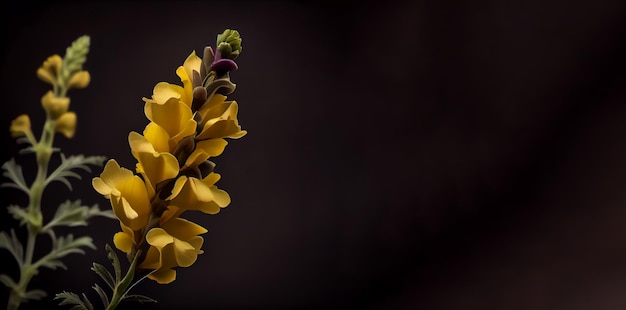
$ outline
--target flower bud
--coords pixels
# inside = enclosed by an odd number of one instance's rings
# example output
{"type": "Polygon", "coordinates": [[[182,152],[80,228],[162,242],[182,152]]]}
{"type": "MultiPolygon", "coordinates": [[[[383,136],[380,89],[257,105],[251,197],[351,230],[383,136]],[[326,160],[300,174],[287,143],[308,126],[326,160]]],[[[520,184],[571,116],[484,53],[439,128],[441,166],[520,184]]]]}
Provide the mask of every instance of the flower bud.
{"type": "Polygon", "coordinates": [[[76,125],[77,118],[75,112],[65,112],[62,116],[58,118],[55,128],[55,131],[60,133],[64,135],[68,139],[73,137],[75,133],[76,125]]]}
{"type": "Polygon", "coordinates": [[[62,64],[63,60],[59,55],[54,55],[47,58],[42,65],[37,71],[37,75],[39,79],[52,85],[56,85],[58,76],[61,69],[62,64]]]}
{"type": "Polygon", "coordinates": [[[88,86],[90,82],[90,75],[88,71],[87,71],[82,70],[77,72],[71,76],[68,82],[67,89],[80,89],[84,88],[88,86]]]}
{"type": "Polygon", "coordinates": [[[52,91],[48,91],[42,98],[41,100],[43,108],[44,108],[53,120],[56,120],[68,110],[70,102],[70,98],[66,97],[55,97],[52,91]]]}
{"type": "Polygon", "coordinates": [[[217,40],[216,47],[217,45],[217,51],[221,54],[221,58],[229,59],[234,60],[240,53],[242,49],[241,44],[242,40],[237,30],[226,29],[222,34],[218,35],[217,40]]]}
{"type": "Polygon", "coordinates": [[[31,129],[31,125],[29,117],[27,114],[23,114],[15,118],[11,123],[10,129],[11,135],[14,139],[15,138],[32,134],[31,129]]]}

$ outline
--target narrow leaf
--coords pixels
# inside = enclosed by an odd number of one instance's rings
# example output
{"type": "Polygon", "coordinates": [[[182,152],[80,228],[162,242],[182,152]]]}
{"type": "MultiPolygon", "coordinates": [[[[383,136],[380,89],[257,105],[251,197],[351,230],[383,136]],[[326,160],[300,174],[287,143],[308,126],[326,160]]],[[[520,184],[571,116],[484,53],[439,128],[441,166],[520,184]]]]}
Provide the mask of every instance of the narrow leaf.
{"type": "Polygon", "coordinates": [[[106,157],[102,156],[90,156],[86,157],[82,155],[73,155],[69,157],[64,157],[66,156],[61,152],[61,163],[48,177],[45,182],[46,185],[53,181],[59,181],[65,184],[71,190],[72,188],[68,178],[72,177],[75,178],[80,179],[80,175],[70,170],[74,169],[81,169],[88,172],[91,172],[89,165],[101,166],[106,159],[106,157]]]}
{"type": "Polygon", "coordinates": [[[12,228],[10,237],[6,232],[0,232],[0,247],[8,250],[13,256],[16,260],[20,267],[21,268],[23,264],[23,247],[21,243],[18,239],[16,235],[14,230],[12,228]]]}
{"type": "Polygon", "coordinates": [[[75,253],[82,254],[86,253],[79,247],[87,247],[95,249],[91,237],[82,237],[75,239],[72,234],[70,234],[64,237],[60,237],[57,239],[56,246],[52,249],[50,253],[43,257],[33,265],[36,266],[45,266],[51,268],[62,267],[63,264],[57,260],[69,254],[75,253]]]}
{"type": "Polygon", "coordinates": [[[21,166],[16,163],[14,159],[11,159],[3,164],[3,165],[0,167],[6,171],[2,175],[10,179],[14,182],[16,186],[11,186],[17,188],[23,191],[28,194],[29,193],[29,189],[27,185],[23,175],[21,166]]]}
{"type": "Polygon", "coordinates": [[[47,259],[49,260],[41,261],[41,262],[39,265],[39,266],[48,268],[54,270],[58,268],[60,268],[64,270],[67,270],[67,266],[62,262],[60,260],[54,259],[47,259]]]}
{"type": "Polygon", "coordinates": [[[70,292],[65,292],[64,290],[64,292],[56,294],[54,298],[54,300],[60,300],[62,301],[58,304],[61,305],[72,305],[71,310],[90,310],[87,307],[77,294],[70,292]]]}
{"type": "Polygon", "coordinates": [[[32,300],[39,300],[42,298],[47,296],[47,294],[45,291],[38,289],[34,290],[32,290],[25,293],[25,299],[32,300]]]}
{"type": "Polygon", "coordinates": [[[109,301],[108,297],[102,288],[96,284],[92,287],[98,294],[99,296],[100,297],[105,309],[109,306],[110,301],[109,301]]]}
{"type": "Polygon", "coordinates": [[[109,271],[102,265],[94,262],[92,267],[91,269],[99,275],[109,287],[110,289],[114,289],[115,283],[115,281],[113,277],[109,271]]]}
{"type": "Polygon", "coordinates": [[[16,205],[11,205],[7,208],[9,214],[12,214],[13,218],[19,221],[20,225],[24,225],[30,221],[30,216],[27,212],[26,209],[20,207],[16,205]]]}
{"type": "Polygon", "coordinates": [[[146,296],[142,295],[127,295],[121,300],[125,300],[134,301],[144,304],[142,303],[147,303],[151,302],[154,303],[158,302],[156,300],[146,296]]]}
{"type": "Polygon", "coordinates": [[[5,274],[0,274],[0,282],[2,283],[9,288],[13,288],[17,285],[12,278],[5,274]]]}
{"type": "Polygon", "coordinates": [[[84,293],[82,295],[83,298],[82,298],[85,305],[86,305],[89,310],[94,310],[94,308],[92,304],[84,293]]]}
{"type": "Polygon", "coordinates": [[[105,248],[108,254],[107,255],[112,264],[114,268],[115,276],[115,283],[119,283],[121,280],[121,268],[119,258],[110,245],[106,244],[105,248]]]}

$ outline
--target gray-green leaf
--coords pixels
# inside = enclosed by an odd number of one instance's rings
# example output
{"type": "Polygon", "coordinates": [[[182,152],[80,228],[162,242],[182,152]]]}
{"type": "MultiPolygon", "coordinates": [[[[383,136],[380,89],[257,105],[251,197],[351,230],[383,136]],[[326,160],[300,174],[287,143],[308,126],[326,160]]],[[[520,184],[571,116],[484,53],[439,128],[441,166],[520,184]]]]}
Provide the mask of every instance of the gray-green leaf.
{"type": "Polygon", "coordinates": [[[82,155],[74,155],[67,157],[61,152],[61,163],[48,177],[45,182],[46,185],[53,181],[59,181],[63,183],[72,191],[72,186],[68,179],[70,176],[77,179],[81,178],[79,174],[70,170],[75,169],[81,169],[91,173],[91,170],[88,165],[93,165],[102,166],[104,161],[107,159],[103,156],[91,156],[85,157],[82,155]]]}
{"type": "Polygon", "coordinates": [[[47,294],[45,291],[38,289],[34,289],[36,290],[32,290],[25,293],[25,299],[32,300],[39,300],[42,298],[47,296],[47,294]]]}
{"type": "Polygon", "coordinates": [[[20,268],[22,268],[24,254],[23,247],[20,241],[17,237],[14,230],[12,228],[10,237],[6,232],[0,232],[0,248],[6,249],[13,255],[17,262],[20,268]]]}
{"type": "Polygon", "coordinates": [[[11,205],[7,208],[9,214],[12,214],[13,218],[19,221],[20,225],[24,225],[30,221],[30,216],[27,212],[26,209],[20,207],[16,205],[11,205]]]}
{"type": "MultiPolygon", "coordinates": [[[[64,290],[64,292],[56,294],[54,299],[57,300],[61,299],[60,300],[62,301],[58,304],[61,305],[71,305],[73,306],[69,309],[72,310],[93,310],[93,307],[89,308],[87,304],[76,294],[71,292],[65,292],[64,290]]],[[[91,305],[90,302],[89,305],[91,305]]]]}
{"type": "Polygon", "coordinates": [[[108,285],[110,289],[114,289],[115,285],[115,280],[109,271],[102,265],[97,263],[93,263],[93,265],[91,269],[99,275],[105,282],[108,285]]]}
{"type": "Polygon", "coordinates": [[[4,274],[0,274],[0,282],[4,284],[5,286],[9,288],[13,288],[17,285],[14,281],[14,280],[9,277],[8,275],[4,274]]]}
{"type": "Polygon", "coordinates": [[[77,200],[73,202],[67,200],[58,207],[51,221],[43,227],[42,231],[47,231],[56,226],[83,226],[87,225],[87,220],[92,217],[97,216],[102,216],[112,218],[114,218],[114,213],[110,210],[106,210],[104,211],[99,209],[97,204],[91,207],[81,205],[81,201],[77,200]]]}
{"type": "Polygon", "coordinates": [[[142,303],[146,303],[151,302],[155,303],[157,302],[156,300],[146,296],[142,295],[126,295],[122,300],[136,301],[137,302],[142,303]]]}
{"type": "Polygon", "coordinates": [[[98,294],[99,295],[104,306],[104,308],[107,308],[109,306],[110,302],[108,297],[102,288],[97,284],[96,283],[93,287],[93,288],[98,294]]]}
{"type": "Polygon", "coordinates": [[[50,253],[43,257],[33,265],[37,266],[35,267],[42,266],[48,267],[53,269],[59,267],[64,268],[64,265],[58,260],[63,257],[69,254],[74,253],[83,254],[86,252],[80,247],[87,247],[95,249],[95,246],[93,245],[92,238],[86,236],[75,239],[72,234],[70,234],[64,237],[63,236],[58,238],[53,246],[53,248],[50,253]]]}
{"type": "Polygon", "coordinates": [[[29,194],[29,188],[26,184],[26,182],[23,175],[21,166],[16,163],[14,159],[11,159],[3,164],[1,168],[6,171],[2,175],[10,179],[11,179],[12,183],[4,183],[0,185],[3,187],[12,187],[23,191],[27,194],[29,194]]]}

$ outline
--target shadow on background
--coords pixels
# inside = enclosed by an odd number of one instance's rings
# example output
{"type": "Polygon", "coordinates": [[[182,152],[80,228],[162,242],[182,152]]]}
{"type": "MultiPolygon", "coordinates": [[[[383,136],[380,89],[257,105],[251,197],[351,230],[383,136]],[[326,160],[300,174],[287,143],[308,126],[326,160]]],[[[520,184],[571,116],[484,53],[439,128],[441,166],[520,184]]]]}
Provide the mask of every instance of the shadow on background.
{"type": "MultiPolygon", "coordinates": [[[[126,142],[129,131],[141,131],[147,123],[141,101],[158,81],[179,82],[174,71],[192,51],[214,44],[216,34],[227,28],[238,29],[243,37],[243,52],[233,75],[242,127],[250,132],[244,139],[231,141],[216,163],[222,178],[217,185],[231,194],[232,204],[216,216],[194,215],[191,219],[208,227],[202,254],[192,267],[179,269],[177,281],[167,286],[145,281],[134,291],[158,299],[158,304],[140,306],[146,309],[327,309],[331,308],[404,309],[616,309],[626,307],[626,144],[626,2],[602,1],[460,2],[454,6],[433,1],[398,1],[337,4],[329,1],[289,1],[92,2],[3,3],[0,85],[3,97],[0,124],[4,124],[2,162],[14,157],[20,147],[8,135],[10,119],[28,112],[37,133],[45,117],[39,103],[48,86],[36,78],[35,71],[45,58],[54,53],[62,54],[69,43],[82,34],[91,35],[92,45],[85,68],[91,72],[92,82],[88,89],[71,91],[71,108],[79,117],[77,135],[71,140],[58,136],[56,141],[65,154],[104,155],[131,169],[135,164],[126,142]]],[[[93,235],[99,249],[68,257],[69,271],[44,271],[31,286],[55,293],[64,290],[93,294],[90,286],[98,280],[89,269],[93,261],[106,264],[104,246],[120,228],[113,220],[99,219],[73,233],[93,235]]],[[[58,183],[44,194],[49,209],[68,198],[107,207],[108,203],[90,187],[90,179],[102,171],[98,167],[70,192],[58,183]]],[[[24,204],[26,198],[9,188],[0,190],[2,204],[24,204]]],[[[2,207],[2,230],[15,225],[2,207]]],[[[53,301],[26,304],[24,310],[54,305],[53,301]]],[[[5,262],[2,272],[15,272],[15,266],[5,262]]],[[[18,160],[27,167],[33,159],[23,155],[18,160]]],[[[11,260],[7,252],[2,251],[2,261],[11,260]]]]}

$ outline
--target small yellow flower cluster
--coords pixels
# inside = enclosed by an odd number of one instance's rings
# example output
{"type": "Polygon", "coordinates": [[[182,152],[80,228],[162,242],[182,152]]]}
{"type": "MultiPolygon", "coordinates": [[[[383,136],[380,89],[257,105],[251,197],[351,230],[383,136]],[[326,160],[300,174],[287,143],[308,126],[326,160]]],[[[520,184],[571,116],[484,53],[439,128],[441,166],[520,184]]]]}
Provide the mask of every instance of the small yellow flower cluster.
{"type": "MultiPolygon", "coordinates": [[[[42,105],[47,114],[47,118],[54,126],[54,131],[63,134],[66,138],[71,138],[75,135],[77,117],[74,112],[68,111],[70,103],[70,98],[66,95],[68,90],[86,88],[90,82],[90,75],[88,71],[82,70],[82,64],[89,45],[89,37],[85,36],[78,39],[72,47],[68,50],[71,54],[66,56],[67,60],[58,55],[49,56],[37,71],[37,75],[41,80],[50,84],[53,86],[53,90],[48,91],[41,99],[42,105]]],[[[26,114],[22,114],[13,121],[10,128],[11,133],[13,137],[27,136],[30,140],[32,136],[29,116],[26,114]]]]}
{"type": "Polygon", "coordinates": [[[175,267],[187,267],[193,264],[202,252],[203,237],[199,236],[207,231],[204,227],[180,217],[185,210],[197,210],[207,214],[215,214],[230,203],[230,195],[214,186],[221,176],[213,172],[214,164],[208,160],[221,154],[227,144],[225,138],[240,138],[246,134],[239,124],[237,118],[238,106],[235,101],[228,101],[226,95],[234,90],[234,84],[230,83],[228,72],[216,70],[213,66],[215,55],[209,46],[205,52],[205,61],[192,52],[176,72],[183,86],[160,81],[154,88],[151,98],[143,98],[145,105],[144,112],[149,121],[142,134],[132,131],[128,138],[132,154],[137,161],[136,175],[130,170],[123,168],[114,159],[108,162],[100,176],[93,179],[93,187],[110,201],[114,212],[120,223],[122,231],[114,235],[114,245],[132,258],[138,254],[138,268],[153,271],[148,277],[162,284],[173,282],[176,277],[175,267]]]}

